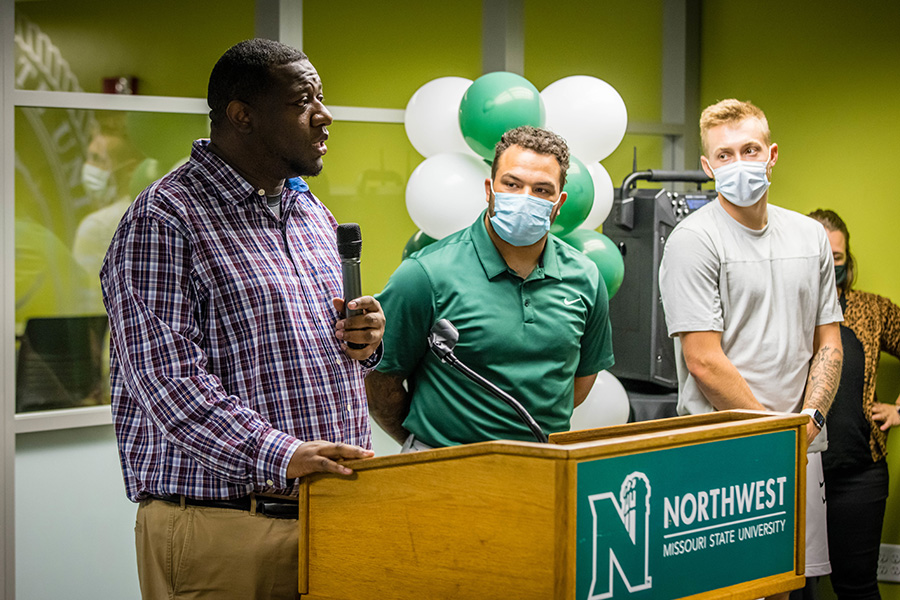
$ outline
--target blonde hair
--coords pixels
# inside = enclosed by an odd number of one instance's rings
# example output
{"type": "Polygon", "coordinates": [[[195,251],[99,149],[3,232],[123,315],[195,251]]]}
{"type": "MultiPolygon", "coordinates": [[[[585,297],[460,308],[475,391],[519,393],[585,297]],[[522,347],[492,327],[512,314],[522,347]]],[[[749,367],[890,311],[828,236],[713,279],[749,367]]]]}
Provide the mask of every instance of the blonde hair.
{"type": "Polygon", "coordinates": [[[725,124],[736,124],[748,118],[757,118],[762,126],[765,144],[770,146],[770,132],[767,120],[763,111],[751,103],[732,99],[726,99],[718,102],[708,107],[702,112],[700,120],[700,133],[704,156],[708,152],[707,141],[707,134],[710,129],[725,124]]]}

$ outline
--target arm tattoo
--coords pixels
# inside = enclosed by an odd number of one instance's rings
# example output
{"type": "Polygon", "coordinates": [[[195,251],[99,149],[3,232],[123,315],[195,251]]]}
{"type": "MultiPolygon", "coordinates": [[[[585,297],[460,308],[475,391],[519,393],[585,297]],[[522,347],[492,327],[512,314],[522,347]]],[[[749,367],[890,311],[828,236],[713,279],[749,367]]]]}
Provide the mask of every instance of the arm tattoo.
{"type": "Polygon", "coordinates": [[[828,411],[834,398],[839,384],[843,357],[842,349],[826,345],[821,347],[812,359],[811,363],[803,406],[809,408],[816,408],[825,415],[828,411]]]}

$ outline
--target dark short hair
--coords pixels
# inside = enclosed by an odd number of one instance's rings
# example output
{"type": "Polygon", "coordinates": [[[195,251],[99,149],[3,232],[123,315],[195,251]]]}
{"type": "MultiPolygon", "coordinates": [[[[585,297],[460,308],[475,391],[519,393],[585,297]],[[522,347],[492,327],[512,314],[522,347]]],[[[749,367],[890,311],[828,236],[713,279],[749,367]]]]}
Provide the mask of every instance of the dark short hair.
{"type": "Polygon", "coordinates": [[[491,180],[495,178],[500,157],[509,147],[515,145],[539,154],[551,155],[555,157],[560,167],[560,192],[565,185],[567,171],[569,167],[569,149],[564,139],[551,131],[530,126],[522,126],[505,132],[495,147],[495,154],[492,166],[491,180]]]}
{"type": "Polygon", "coordinates": [[[843,284],[839,285],[844,292],[850,291],[856,278],[856,261],[850,249],[850,236],[849,231],[845,223],[837,213],[832,210],[826,209],[818,209],[809,213],[808,216],[818,221],[829,231],[838,231],[843,234],[845,241],[845,250],[846,258],[847,276],[843,284]]]}
{"type": "Polygon", "coordinates": [[[300,61],[307,61],[308,57],[301,51],[280,42],[259,38],[241,41],[227,50],[219,59],[213,68],[209,79],[207,100],[210,108],[209,117],[214,124],[221,121],[228,105],[233,100],[251,102],[269,89],[272,81],[271,68],[300,61]]]}

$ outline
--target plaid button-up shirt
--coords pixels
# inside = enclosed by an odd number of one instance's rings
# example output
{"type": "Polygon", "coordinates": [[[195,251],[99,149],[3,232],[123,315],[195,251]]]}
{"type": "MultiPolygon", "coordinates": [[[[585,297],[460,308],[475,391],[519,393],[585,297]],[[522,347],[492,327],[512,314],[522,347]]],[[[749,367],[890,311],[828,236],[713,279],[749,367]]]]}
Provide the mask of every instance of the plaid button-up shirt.
{"type": "Polygon", "coordinates": [[[362,364],[346,357],[333,333],[337,315],[331,299],[342,296],[342,282],[335,238],[336,220],[299,179],[286,182],[280,220],[271,212],[253,187],[207,148],[208,140],[195,141],[190,161],[145,190],[126,213],[112,241],[101,273],[104,301],[110,318],[112,410],[128,498],[136,502],[150,495],[180,494],[199,499],[240,497],[255,490],[294,495],[298,484],[285,478],[289,460],[301,441],[320,439],[371,447],[371,439],[363,381],[366,370],[376,364],[380,352],[362,364]]]}

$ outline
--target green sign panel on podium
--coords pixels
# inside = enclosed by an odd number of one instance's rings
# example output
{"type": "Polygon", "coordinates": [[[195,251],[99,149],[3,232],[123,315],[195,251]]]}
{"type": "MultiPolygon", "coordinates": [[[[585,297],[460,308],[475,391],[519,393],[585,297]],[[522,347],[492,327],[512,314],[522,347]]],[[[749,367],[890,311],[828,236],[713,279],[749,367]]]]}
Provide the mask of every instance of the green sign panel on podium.
{"type": "Polygon", "coordinates": [[[794,570],[795,466],[796,432],[781,431],[579,463],[577,467],[576,600],[628,599],[641,600],[679,598],[794,570]]]}

